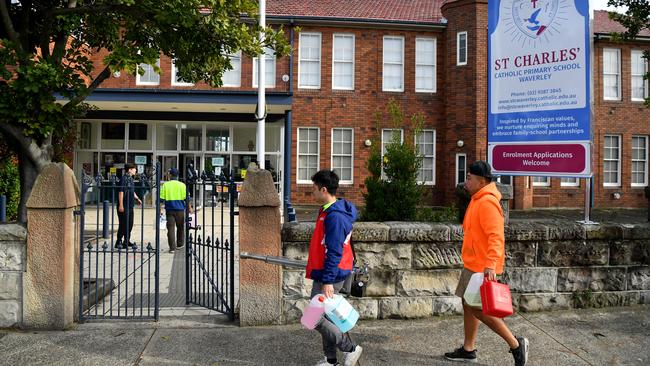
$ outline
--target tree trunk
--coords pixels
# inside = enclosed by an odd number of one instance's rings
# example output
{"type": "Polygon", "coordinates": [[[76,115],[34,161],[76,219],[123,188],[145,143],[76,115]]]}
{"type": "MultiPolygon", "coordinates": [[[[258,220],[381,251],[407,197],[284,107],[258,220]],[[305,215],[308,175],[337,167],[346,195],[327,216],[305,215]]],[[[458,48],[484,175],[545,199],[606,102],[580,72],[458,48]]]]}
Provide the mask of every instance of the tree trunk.
{"type": "Polygon", "coordinates": [[[35,165],[23,150],[18,154],[19,160],[19,166],[21,189],[21,196],[17,214],[17,222],[25,224],[27,221],[27,211],[26,204],[29,197],[34,186],[35,182],[43,167],[49,162],[43,161],[43,164],[35,165]]]}

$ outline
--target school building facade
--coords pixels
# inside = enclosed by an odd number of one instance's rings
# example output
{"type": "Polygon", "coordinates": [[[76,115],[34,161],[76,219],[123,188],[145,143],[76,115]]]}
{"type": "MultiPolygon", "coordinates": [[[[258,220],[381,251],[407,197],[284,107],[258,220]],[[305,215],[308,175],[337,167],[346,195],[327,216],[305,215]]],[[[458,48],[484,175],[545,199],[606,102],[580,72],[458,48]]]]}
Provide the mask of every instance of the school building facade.
{"type": "MultiPolygon", "coordinates": [[[[268,116],[266,130],[266,167],[271,170],[280,193],[294,204],[312,204],[310,176],[321,168],[333,168],[341,176],[340,196],[363,205],[364,180],[367,175],[366,162],[374,142],[385,145],[394,133],[412,142],[424,157],[419,177],[428,192],[426,205],[448,205],[455,201],[454,187],[465,178],[469,162],[487,157],[487,0],[344,1],[328,0],[268,0],[267,22],[284,28],[294,49],[288,57],[276,58],[269,49],[266,64],[268,116]],[[393,99],[401,106],[406,122],[397,127],[388,122],[386,106],[393,99]],[[408,117],[419,112],[425,117],[422,133],[416,137],[408,117]],[[385,117],[376,119],[377,111],[385,117]]],[[[157,160],[165,170],[175,165],[183,174],[189,162],[199,171],[233,171],[235,180],[241,181],[249,162],[256,160],[256,60],[240,53],[231,57],[234,68],[224,74],[224,87],[214,89],[202,83],[190,84],[176,78],[173,60],[162,56],[158,63],[163,72],[157,75],[150,66],[144,65],[145,75],[114,74],[86,100],[98,108],[78,122],[80,141],[75,153],[74,170],[79,174],[120,174],[124,163],[137,163],[139,172],[149,171],[157,160]]],[[[593,25],[593,195],[595,207],[644,207],[643,188],[648,185],[648,156],[650,129],[650,110],[642,102],[648,94],[648,81],[641,76],[647,68],[641,51],[650,49],[650,33],[644,32],[632,42],[613,43],[608,33],[622,30],[601,11],[595,11],[593,25]]],[[[584,198],[584,180],[552,178],[502,177],[502,182],[514,185],[514,208],[549,207],[582,207],[584,198]]],[[[103,54],[94,55],[99,63],[103,54]]]]}

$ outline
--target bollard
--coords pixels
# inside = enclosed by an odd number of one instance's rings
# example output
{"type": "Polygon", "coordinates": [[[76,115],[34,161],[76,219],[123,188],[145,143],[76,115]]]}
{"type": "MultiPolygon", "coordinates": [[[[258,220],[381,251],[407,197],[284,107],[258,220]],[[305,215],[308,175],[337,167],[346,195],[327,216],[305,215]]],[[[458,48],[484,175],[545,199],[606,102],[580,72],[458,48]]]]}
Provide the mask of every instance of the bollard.
{"type": "Polygon", "coordinates": [[[6,196],[4,195],[0,195],[0,223],[6,223],[6,196]]]}
{"type": "Polygon", "coordinates": [[[650,186],[646,187],[645,188],[645,195],[648,200],[648,222],[650,222],[650,186]]]}
{"type": "Polygon", "coordinates": [[[109,202],[110,201],[107,200],[103,201],[103,229],[102,234],[103,238],[108,238],[109,236],[109,202]]]}

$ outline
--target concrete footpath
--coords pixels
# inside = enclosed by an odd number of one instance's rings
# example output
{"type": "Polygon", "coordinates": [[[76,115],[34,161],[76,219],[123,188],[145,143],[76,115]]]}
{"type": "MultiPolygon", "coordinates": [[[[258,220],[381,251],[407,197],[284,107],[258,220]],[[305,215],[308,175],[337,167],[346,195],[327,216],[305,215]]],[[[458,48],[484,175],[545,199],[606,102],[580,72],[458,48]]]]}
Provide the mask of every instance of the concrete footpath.
{"type": "MultiPolygon", "coordinates": [[[[164,317],[157,323],[112,322],[80,324],[72,330],[52,332],[14,331],[0,331],[0,365],[271,365],[313,365],[321,356],[319,334],[302,329],[299,325],[239,328],[219,316],[196,316],[164,317]]],[[[506,320],[514,333],[528,337],[531,343],[529,365],[650,365],[650,306],[631,307],[520,314],[506,320]]],[[[352,331],[353,339],[364,346],[361,365],[450,365],[457,363],[445,361],[441,355],[462,343],[462,317],[455,316],[418,320],[397,320],[363,321],[352,331]]],[[[482,325],[478,341],[479,365],[512,365],[513,361],[504,342],[482,325]]]]}

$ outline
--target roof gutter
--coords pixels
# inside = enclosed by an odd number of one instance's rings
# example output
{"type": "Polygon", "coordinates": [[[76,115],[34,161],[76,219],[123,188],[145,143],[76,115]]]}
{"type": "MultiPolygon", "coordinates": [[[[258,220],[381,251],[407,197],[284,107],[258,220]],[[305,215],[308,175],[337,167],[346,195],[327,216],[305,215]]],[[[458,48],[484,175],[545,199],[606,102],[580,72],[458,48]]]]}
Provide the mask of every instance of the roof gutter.
{"type": "Polygon", "coordinates": [[[426,22],[395,20],[365,19],[359,18],[320,17],[308,16],[274,15],[267,15],[267,19],[275,23],[302,25],[337,26],[342,26],[360,28],[376,27],[387,28],[416,29],[446,29],[447,23],[426,22]]]}
{"type": "MultiPolygon", "coordinates": [[[[611,40],[612,38],[611,33],[594,32],[594,36],[595,40],[611,40]]],[[[627,42],[633,41],[650,42],[650,36],[638,36],[633,39],[627,40],[627,42]]]]}

